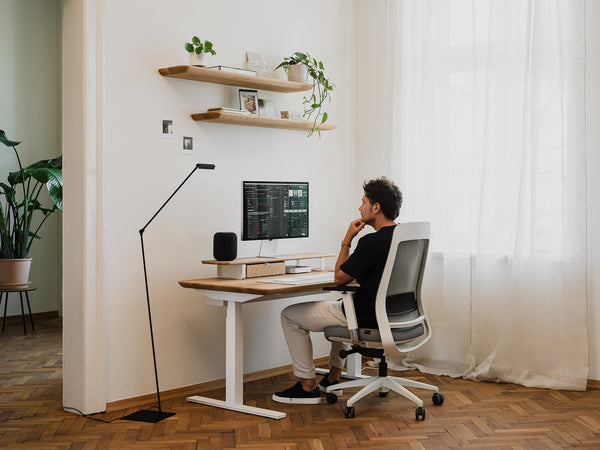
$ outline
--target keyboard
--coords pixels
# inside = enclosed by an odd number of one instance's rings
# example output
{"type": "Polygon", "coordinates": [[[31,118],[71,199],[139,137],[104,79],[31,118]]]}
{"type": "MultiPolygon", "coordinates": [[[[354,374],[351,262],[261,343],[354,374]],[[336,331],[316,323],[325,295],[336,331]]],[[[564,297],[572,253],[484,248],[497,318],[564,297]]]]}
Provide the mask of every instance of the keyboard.
{"type": "Polygon", "coordinates": [[[334,272],[319,272],[317,273],[306,274],[275,278],[263,279],[257,281],[268,283],[273,283],[295,285],[301,285],[317,283],[333,283],[334,279],[334,272]]]}

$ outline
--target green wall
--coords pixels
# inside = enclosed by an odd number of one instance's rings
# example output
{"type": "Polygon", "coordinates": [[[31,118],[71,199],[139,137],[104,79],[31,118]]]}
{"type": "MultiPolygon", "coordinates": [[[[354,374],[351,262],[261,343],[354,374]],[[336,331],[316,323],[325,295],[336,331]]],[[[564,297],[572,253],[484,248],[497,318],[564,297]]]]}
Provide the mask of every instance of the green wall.
{"type": "MultiPolygon", "coordinates": [[[[10,139],[22,141],[18,148],[24,165],[46,158],[58,156],[61,152],[61,52],[61,4],[60,0],[0,0],[0,127],[10,139]]],[[[61,215],[55,214],[46,221],[42,231],[43,239],[34,243],[30,254],[33,258],[31,277],[32,285],[39,289],[30,295],[32,312],[61,310],[61,215]]],[[[0,150],[0,180],[5,181],[7,173],[15,170],[17,162],[12,149],[2,146],[0,150]]],[[[20,314],[17,294],[11,294],[8,315],[20,314]]]]}

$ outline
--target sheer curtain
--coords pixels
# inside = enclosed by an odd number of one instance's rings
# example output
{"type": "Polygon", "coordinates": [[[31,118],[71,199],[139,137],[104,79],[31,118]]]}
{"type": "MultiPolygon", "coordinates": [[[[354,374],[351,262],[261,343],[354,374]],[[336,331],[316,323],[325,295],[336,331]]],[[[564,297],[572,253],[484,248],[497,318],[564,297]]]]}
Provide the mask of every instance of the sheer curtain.
{"type": "Polygon", "coordinates": [[[400,221],[425,220],[432,222],[432,238],[423,295],[435,336],[425,347],[396,363],[404,367],[416,367],[429,372],[469,378],[512,382],[528,386],[581,390],[586,388],[588,365],[586,278],[585,64],[584,0],[388,0],[386,6],[386,91],[390,102],[386,106],[386,145],[395,179],[406,194],[400,221]]]}

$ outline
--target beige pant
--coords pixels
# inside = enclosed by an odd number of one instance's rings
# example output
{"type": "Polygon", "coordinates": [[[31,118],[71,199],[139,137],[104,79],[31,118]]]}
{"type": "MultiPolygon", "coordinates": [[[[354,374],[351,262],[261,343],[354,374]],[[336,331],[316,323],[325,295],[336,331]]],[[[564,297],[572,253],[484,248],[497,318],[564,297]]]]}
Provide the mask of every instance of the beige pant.
{"type": "MultiPolygon", "coordinates": [[[[317,301],[296,304],[286,307],[281,313],[281,319],[283,331],[291,357],[294,375],[300,378],[310,379],[315,378],[315,370],[312,343],[309,332],[323,332],[327,326],[347,326],[346,318],[343,313],[341,301],[317,301]]],[[[329,361],[329,365],[334,367],[343,368],[346,359],[339,357],[339,350],[351,348],[347,343],[332,342],[329,361]]]]}

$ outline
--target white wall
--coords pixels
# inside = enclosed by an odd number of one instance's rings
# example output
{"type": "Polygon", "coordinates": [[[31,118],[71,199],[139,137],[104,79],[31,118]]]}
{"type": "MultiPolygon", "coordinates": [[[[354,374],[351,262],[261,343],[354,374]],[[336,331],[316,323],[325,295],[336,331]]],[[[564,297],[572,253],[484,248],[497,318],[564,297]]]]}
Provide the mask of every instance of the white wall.
{"type": "MultiPolygon", "coordinates": [[[[146,231],[144,235],[161,391],[224,377],[224,310],[206,305],[199,294],[178,286],[178,280],[216,275],[215,267],[200,264],[201,259],[212,258],[212,235],[218,231],[235,231],[239,236],[241,229],[241,180],[305,180],[310,182],[310,239],[280,241],[279,252],[335,251],[350,219],[348,189],[354,186],[354,175],[347,170],[354,164],[355,140],[355,11],[353,2],[308,0],[301,3],[267,0],[248,2],[228,0],[217,2],[139,0],[129,1],[105,0],[103,22],[103,203],[103,300],[105,309],[107,402],[153,392],[154,384],[139,237],[138,231],[198,162],[215,163],[216,171],[198,171],[146,231]],[[302,49],[324,61],[327,72],[337,85],[328,112],[337,130],[307,139],[305,132],[195,123],[189,115],[212,106],[226,105],[231,97],[237,98],[237,89],[225,86],[161,77],[157,68],[188,63],[183,44],[195,34],[214,43],[217,54],[210,63],[242,67],[246,50],[261,52],[271,69],[285,56],[302,49]],[[175,137],[161,137],[161,119],[174,119],[175,137]],[[194,137],[195,155],[184,155],[181,150],[183,135],[194,137]]],[[[283,365],[290,362],[279,324],[279,312],[288,302],[249,305],[245,309],[245,373],[283,365]]],[[[282,94],[259,91],[260,96],[274,101],[276,110],[301,110],[301,94],[282,94]]],[[[240,242],[238,256],[250,256],[258,254],[257,242],[240,242]]],[[[314,357],[325,356],[328,347],[321,340],[314,357]]]]}
{"type": "MultiPolygon", "coordinates": [[[[60,155],[60,9],[58,0],[3,0],[0,4],[0,113],[0,126],[9,138],[23,142],[17,147],[23,165],[28,165],[42,159],[49,159],[60,155]]],[[[56,213],[46,221],[40,233],[44,237],[32,245],[30,255],[33,259],[30,278],[37,291],[30,294],[32,312],[56,311],[60,308],[61,240],[60,213],[56,213]]],[[[0,150],[0,180],[5,181],[5,174],[18,169],[17,161],[12,149],[1,145],[0,150]]],[[[18,296],[12,294],[7,315],[21,314],[18,296]]],[[[50,201],[43,193],[43,201],[50,205],[50,201]]]]}

